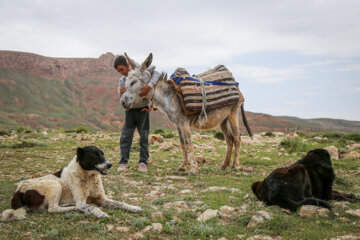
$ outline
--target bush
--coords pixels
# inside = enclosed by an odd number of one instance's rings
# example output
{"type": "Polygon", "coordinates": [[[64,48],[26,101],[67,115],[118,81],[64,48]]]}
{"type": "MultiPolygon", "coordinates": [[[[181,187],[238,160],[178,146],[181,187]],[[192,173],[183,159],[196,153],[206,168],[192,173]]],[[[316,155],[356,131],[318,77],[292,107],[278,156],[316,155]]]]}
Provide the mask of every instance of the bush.
{"type": "Polygon", "coordinates": [[[88,133],[89,131],[87,127],[83,126],[78,126],[76,129],[76,133],[88,133]]]}
{"type": "Polygon", "coordinates": [[[46,144],[41,142],[29,141],[22,141],[21,143],[17,143],[10,145],[0,145],[0,148],[10,148],[15,149],[26,148],[39,147],[43,147],[48,145],[46,144]]]}
{"type": "Polygon", "coordinates": [[[18,132],[16,133],[21,133],[26,131],[29,129],[25,126],[19,126],[20,127],[17,127],[16,131],[18,132]]]}
{"type": "Polygon", "coordinates": [[[289,153],[298,152],[306,152],[312,147],[310,147],[300,138],[290,138],[286,137],[281,141],[280,146],[287,150],[289,153]]]}
{"type": "Polygon", "coordinates": [[[275,137],[275,134],[269,131],[270,132],[266,132],[265,135],[265,136],[270,137],[275,137]]]}
{"type": "Polygon", "coordinates": [[[12,134],[10,132],[2,130],[0,130],[0,136],[9,136],[12,134]]]}
{"type": "Polygon", "coordinates": [[[155,134],[165,134],[165,131],[162,129],[156,129],[152,132],[155,134]]]}
{"type": "Polygon", "coordinates": [[[224,134],[220,131],[217,131],[214,135],[215,138],[221,140],[225,140],[224,134]]]}
{"type": "Polygon", "coordinates": [[[168,139],[169,138],[173,138],[174,136],[174,134],[172,133],[167,133],[165,134],[161,134],[164,138],[168,139]]]}

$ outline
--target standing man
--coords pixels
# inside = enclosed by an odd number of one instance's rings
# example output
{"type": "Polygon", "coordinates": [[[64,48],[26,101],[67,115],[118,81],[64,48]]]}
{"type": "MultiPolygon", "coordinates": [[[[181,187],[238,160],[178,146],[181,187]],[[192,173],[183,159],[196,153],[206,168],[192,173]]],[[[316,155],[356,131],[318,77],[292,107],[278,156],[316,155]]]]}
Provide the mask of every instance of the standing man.
{"type": "MultiPolygon", "coordinates": [[[[149,112],[152,110],[148,107],[150,103],[148,99],[143,99],[140,103],[127,110],[125,113],[125,122],[122,131],[120,140],[121,158],[119,163],[119,167],[117,171],[126,171],[128,162],[135,129],[137,128],[140,136],[140,151],[138,171],[143,172],[148,172],[147,164],[148,165],[147,161],[149,157],[148,143],[149,127],[149,112]]],[[[127,61],[125,57],[121,55],[116,58],[114,62],[114,67],[122,76],[119,81],[118,88],[118,92],[120,96],[126,91],[125,83],[129,72],[132,70],[130,65],[127,61]]],[[[152,89],[159,79],[161,74],[155,70],[148,85],[142,88],[141,91],[140,96],[146,96],[151,89],[152,89]]]]}

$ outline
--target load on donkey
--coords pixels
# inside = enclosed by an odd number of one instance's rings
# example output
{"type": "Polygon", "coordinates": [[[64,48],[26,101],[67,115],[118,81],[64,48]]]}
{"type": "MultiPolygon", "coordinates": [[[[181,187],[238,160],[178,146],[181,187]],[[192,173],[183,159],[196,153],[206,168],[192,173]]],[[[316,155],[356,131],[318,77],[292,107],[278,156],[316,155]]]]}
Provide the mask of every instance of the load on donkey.
{"type": "Polygon", "coordinates": [[[234,158],[232,168],[236,170],[239,169],[239,150],[241,141],[239,127],[239,114],[241,109],[243,122],[250,136],[253,136],[247,122],[243,105],[244,99],[231,73],[224,66],[220,65],[209,71],[192,78],[184,69],[178,69],[168,80],[166,74],[163,74],[161,78],[151,91],[144,97],[140,97],[139,94],[142,87],[148,84],[155,68],[154,66],[150,66],[152,61],[152,54],[150,54],[140,66],[125,53],[127,59],[133,70],[130,71],[126,82],[126,91],[121,97],[120,102],[125,109],[129,109],[132,105],[137,103],[144,98],[148,98],[160,110],[165,113],[168,117],[177,127],[183,152],[183,156],[179,171],[185,171],[186,165],[190,165],[189,175],[195,175],[198,171],[197,163],[194,159],[194,151],[191,139],[191,132],[190,127],[201,129],[211,129],[220,125],[222,131],[226,139],[227,147],[226,155],[222,165],[222,169],[226,169],[230,164],[233,147],[235,147],[234,158]]]}

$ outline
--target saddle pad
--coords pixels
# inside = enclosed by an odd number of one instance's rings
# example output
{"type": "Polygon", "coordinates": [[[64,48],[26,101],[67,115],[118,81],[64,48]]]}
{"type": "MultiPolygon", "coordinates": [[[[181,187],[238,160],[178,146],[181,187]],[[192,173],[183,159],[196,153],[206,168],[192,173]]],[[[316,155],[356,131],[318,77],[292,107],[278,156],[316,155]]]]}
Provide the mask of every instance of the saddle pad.
{"type": "MultiPolygon", "coordinates": [[[[240,101],[245,101],[241,93],[236,85],[219,85],[205,84],[206,102],[206,110],[210,110],[234,103],[240,101]]],[[[189,111],[200,111],[202,108],[202,104],[203,100],[201,83],[189,80],[184,79],[180,81],[180,89],[182,94],[185,107],[189,111]]],[[[205,81],[211,81],[225,83],[235,82],[231,72],[223,65],[219,65],[214,68],[208,71],[195,76],[193,77],[205,81]]],[[[179,74],[180,76],[185,74],[179,74]]]]}

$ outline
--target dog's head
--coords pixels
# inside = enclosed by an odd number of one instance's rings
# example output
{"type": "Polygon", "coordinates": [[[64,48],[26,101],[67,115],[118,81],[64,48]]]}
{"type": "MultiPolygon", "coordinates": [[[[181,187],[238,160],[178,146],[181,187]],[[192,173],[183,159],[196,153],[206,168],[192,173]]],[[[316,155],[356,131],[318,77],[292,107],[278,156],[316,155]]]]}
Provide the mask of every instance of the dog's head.
{"type": "Polygon", "coordinates": [[[86,146],[82,148],[78,147],[77,150],[77,160],[82,169],[87,171],[91,171],[93,170],[98,172],[103,175],[107,175],[107,170],[111,168],[112,164],[104,157],[104,155],[103,151],[98,148],[94,146],[86,146]]]}
{"type": "Polygon", "coordinates": [[[258,199],[259,200],[263,200],[262,188],[263,182],[264,181],[259,182],[261,181],[257,181],[253,183],[251,187],[252,187],[252,190],[255,195],[258,199]]]}

